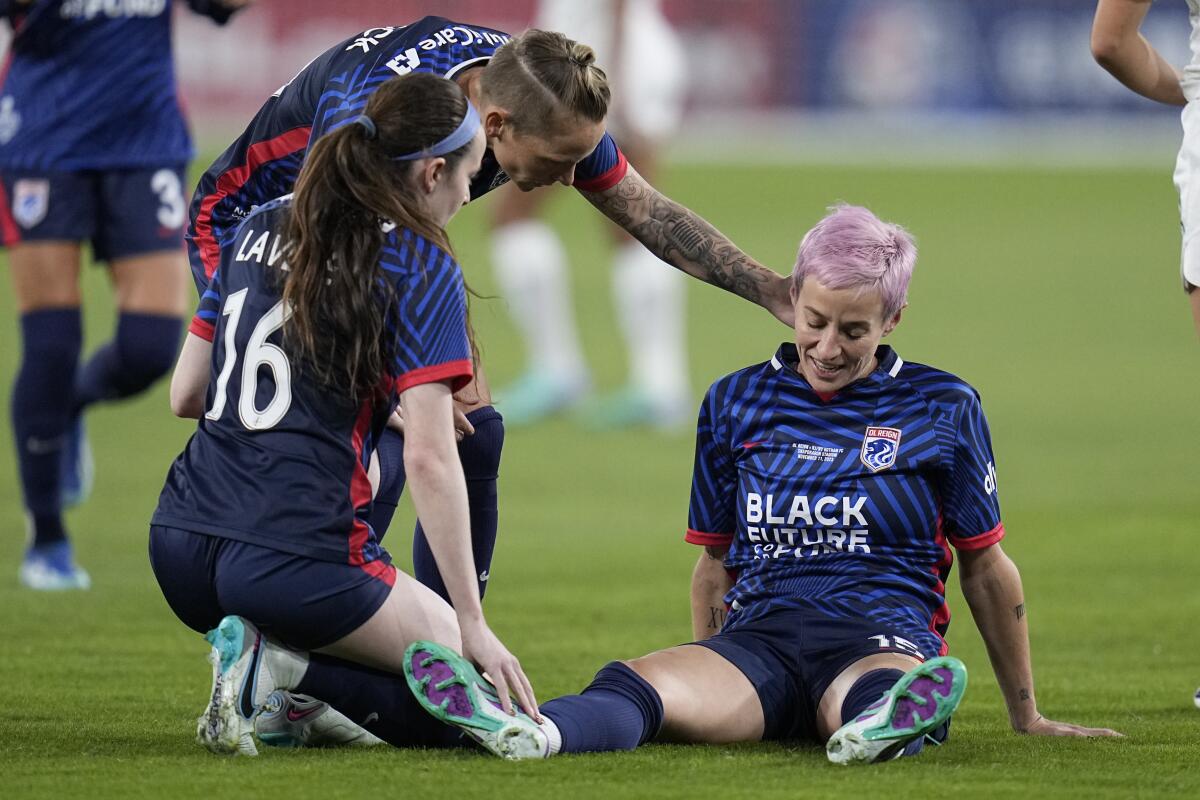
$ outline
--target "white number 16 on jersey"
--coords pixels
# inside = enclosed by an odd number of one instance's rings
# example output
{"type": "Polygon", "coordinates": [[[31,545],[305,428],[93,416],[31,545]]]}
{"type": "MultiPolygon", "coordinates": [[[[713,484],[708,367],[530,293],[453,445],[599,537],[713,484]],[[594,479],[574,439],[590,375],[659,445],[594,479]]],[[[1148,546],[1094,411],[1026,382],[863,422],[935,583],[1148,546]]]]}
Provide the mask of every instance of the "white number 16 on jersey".
{"type": "MultiPolygon", "coordinates": [[[[237,405],[238,415],[244,427],[250,430],[264,430],[274,427],[284,417],[291,405],[290,366],[285,353],[277,346],[267,342],[268,337],[280,328],[291,315],[290,307],[285,310],[282,299],[268,310],[256,324],[247,344],[241,377],[241,388],[237,405]],[[256,402],[258,372],[261,367],[270,369],[276,392],[264,408],[259,409],[256,402]]],[[[224,363],[216,384],[212,408],[205,415],[207,419],[215,421],[220,418],[225,408],[227,385],[238,357],[235,339],[248,289],[243,289],[228,296],[222,308],[222,315],[228,317],[223,339],[224,363]]]]}

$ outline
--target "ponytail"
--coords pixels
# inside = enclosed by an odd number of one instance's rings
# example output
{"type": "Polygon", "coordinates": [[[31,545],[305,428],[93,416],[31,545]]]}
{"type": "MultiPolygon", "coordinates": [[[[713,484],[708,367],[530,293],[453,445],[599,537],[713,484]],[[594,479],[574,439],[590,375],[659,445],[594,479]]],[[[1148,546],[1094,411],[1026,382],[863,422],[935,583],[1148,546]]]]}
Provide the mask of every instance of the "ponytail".
{"type": "MultiPolygon", "coordinates": [[[[356,401],[370,393],[391,369],[396,347],[394,315],[397,311],[391,283],[380,274],[379,255],[385,241],[384,222],[409,229],[451,254],[446,232],[417,204],[416,193],[398,190],[412,182],[413,160],[394,161],[396,156],[419,153],[446,137],[460,125],[468,111],[468,102],[456,83],[436,76],[416,73],[388,80],[372,95],[362,117],[320,138],[310,150],[296,184],[285,240],[288,244],[287,271],[283,278],[283,298],[293,311],[285,327],[285,344],[320,383],[341,391],[356,401]]],[[[451,168],[464,156],[466,145],[444,156],[451,168]]]]}

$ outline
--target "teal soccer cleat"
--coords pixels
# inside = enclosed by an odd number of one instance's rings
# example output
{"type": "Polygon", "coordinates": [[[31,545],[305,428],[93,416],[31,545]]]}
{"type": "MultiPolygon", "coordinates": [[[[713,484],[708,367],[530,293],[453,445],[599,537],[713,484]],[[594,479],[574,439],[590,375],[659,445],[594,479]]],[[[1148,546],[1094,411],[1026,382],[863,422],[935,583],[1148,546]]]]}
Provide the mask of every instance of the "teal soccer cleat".
{"type": "Polygon", "coordinates": [[[409,687],[422,706],[437,719],[460,729],[490,752],[507,760],[519,760],[545,758],[549,755],[549,738],[535,721],[518,708],[515,715],[510,716],[503,711],[495,688],[482,677],[471,663],[449,648],[429,641],[416,641],[405,652],[404,669],[409,687]]]}
{"type": "Polygon", "coordinates": [[[908,672],[874,703],[855,719],[844,725],[831,736],[826,745],[827,755],[832,763],[845,765],[885,761],[898,757],[909,743],[935,730],[949,719],[962,699],[967,683],[967,672],[964,664],[954,657],[937,657],[920,664],[908,672]]]}

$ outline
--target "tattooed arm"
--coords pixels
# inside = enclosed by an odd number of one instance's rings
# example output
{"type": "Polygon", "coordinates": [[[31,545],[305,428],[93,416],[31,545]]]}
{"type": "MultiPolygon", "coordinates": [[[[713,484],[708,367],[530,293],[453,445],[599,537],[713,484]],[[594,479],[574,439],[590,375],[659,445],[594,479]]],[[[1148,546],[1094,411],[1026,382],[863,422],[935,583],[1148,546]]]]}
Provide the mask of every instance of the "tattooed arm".
{"type": "Polygon", "coordinates": [[[630,166],[625,176],[616,186],[598,193],[581,191],[585,198],[644,245],[659,258],[693,277],[717,286],[764,307],[789,327],[794,324],[794,309],[789,298],[789,279],[753,260],[700,216],[660,193],[630,166]]]}
{"type": "Polygon", "coordinates": [[[1016,566],[997,543],[979,550],[959,550],[962,590],[986,646],[995,675],[1004,697],[1012,726],[1017,732],[1041,735],[1084,736],[1120,736],[1117,732],[1104,728],[1091,728],[1046,719],[1038,710],[1034,691],[1026,612],[1021,579],[1016,566]]]}
{"type": "Polygon", "coordinates": [[[691,596],[693,635],[697,641],[709,638],[720,630],[726,615],[724,596],[734,584],[724,568],[723,560],[728,550],[728,546],[723,547],[705,546],[692,573],[691,596]]]}

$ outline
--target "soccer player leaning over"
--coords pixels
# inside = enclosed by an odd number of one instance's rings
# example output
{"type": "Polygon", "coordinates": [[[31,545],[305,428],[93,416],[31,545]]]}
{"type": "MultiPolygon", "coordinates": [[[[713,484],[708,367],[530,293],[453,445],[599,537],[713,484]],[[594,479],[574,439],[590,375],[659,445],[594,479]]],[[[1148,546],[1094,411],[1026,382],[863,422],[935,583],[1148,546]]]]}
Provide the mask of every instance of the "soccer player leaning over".
{"type": "Polygon", "coordinates": [[[415,643],[404,659],[410,685],[426,709],[501,756],[630,749],[652,739],[704,743],[786,739],[821,740],[834,763],[868,763],[919,753],[926,741],[942,743],[967,682],[963,663],[947,655],[945,586],[956,547],[962,564],[962,589],[985,642],[1015,731],[1040,735],[1113,736],[1115,731],[1047,720],[1038,710],[1034,693],[1023,592],[1018,570],[999,545],[1003,536],[988,429],[976,390],[954,375],[905,360],[880,342],[899,322],[917,252],[908,233],[861,208],[840,205],[804,237],[792,278],[796,341],[783,344],[770,360],[721,378],[709,389],[700,412],[688,541],[705,547],[694,571],[691,593],[695,642],[605,666],[581,695],[558,698],[540,706],[545,723],[497,714],[484,695],[491,689],[466,661],[439,645],[415,643]]]}

